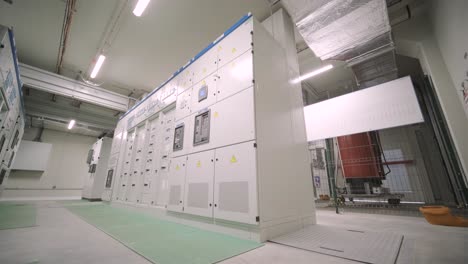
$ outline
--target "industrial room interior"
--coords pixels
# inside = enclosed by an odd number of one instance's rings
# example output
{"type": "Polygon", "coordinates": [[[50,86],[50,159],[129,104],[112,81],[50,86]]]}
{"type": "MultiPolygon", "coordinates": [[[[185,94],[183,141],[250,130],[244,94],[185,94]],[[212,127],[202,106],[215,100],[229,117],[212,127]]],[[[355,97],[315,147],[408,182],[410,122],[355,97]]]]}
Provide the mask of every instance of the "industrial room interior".
{"type": "Polygon", "coordinates": [[[411,263],[468,263],[468,39],[468,0],[177,0],[0,0],[0,263],[154,263],[158,264],[201,263],[359,263],[378,264],[411,263]]]}

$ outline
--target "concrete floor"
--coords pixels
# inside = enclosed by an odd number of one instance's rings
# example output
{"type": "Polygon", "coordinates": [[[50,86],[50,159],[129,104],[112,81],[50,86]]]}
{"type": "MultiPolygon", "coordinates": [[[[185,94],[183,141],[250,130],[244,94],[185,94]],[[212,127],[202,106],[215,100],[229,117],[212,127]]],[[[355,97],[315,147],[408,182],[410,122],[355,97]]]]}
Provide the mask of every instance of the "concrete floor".
{"type": "MultiPolygon", "coordinates": [[[[37,227],[5,230],[0,230],[0,264],[15,263],[115,263],[130,263],[134,264],[145,263],[151,263],[99,230],[88,224],[54,202],[38,202],[37,227]]],[[[348,213],[337,215],[330,211],[317,211],[319,224],[347,228],[376,231],[380,230],[400,233],[405,237],[397,263],[468,263],[468,228],[461,228],[433,226],[425,222],[424,218],[397,216],[373,215],[368,214],[348,213]]],[[[222,262],[224,264],[269,263],[293,263],[297,264],[324,263],[356,263],[356,262],[266,242],[265,246],[222,262]]]]}

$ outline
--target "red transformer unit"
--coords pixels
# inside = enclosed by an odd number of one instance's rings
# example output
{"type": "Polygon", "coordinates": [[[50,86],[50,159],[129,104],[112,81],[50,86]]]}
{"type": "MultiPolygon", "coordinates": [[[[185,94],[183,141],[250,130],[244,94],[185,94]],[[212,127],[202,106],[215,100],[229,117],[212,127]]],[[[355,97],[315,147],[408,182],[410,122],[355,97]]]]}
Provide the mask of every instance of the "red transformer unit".
{"type": "Polygon", "coordinates": [[[362,133],[338,137],[338,143],[339,151],[342,163],[342,169],[345,179],[360,179],[365,181],[367,179],[384,179],[384,172],[378,135],[377,132],[365,132],[367,133],[362,133]]]}

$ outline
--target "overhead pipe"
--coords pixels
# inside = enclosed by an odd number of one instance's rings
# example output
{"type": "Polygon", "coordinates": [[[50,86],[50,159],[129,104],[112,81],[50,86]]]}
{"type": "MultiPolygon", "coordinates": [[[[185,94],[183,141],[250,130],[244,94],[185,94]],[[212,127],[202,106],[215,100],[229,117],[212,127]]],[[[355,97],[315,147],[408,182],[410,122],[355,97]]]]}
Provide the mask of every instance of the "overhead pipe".
{"type": "Polygon", "coordinates": [[[66,50],[68,38],[71,27],[72,20],[75,10],[76,0],[67,0],[66,5],[64,18],[61,36],[60,39],[60,43],[58,57],[57,65],[56,66],[56,70],[57,74],[61,74],[61,69],[63,64],[63,60],[66,50]]]}

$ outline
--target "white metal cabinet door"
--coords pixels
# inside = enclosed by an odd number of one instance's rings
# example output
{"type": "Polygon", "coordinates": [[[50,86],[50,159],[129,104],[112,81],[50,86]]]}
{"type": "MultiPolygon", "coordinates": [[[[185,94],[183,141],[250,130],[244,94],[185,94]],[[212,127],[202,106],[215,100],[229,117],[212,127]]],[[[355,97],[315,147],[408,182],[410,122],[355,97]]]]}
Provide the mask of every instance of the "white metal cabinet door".
{"type": "Polygon", "coordinates": [[[179,95],[178,96],[177,98],[175,114],[175,120],[179,120],[191,114],[191,101],[192,89],[190,88],[179,95]]]}
{"type": "Polygon", "coordinates": [[[194,75],[193,71],[190,67],[179,73],[175,78],[179,79],[178,80],[178,84],[177,82],[178,88],[177,90],[179,94],[180,93],[192,87],[193,83],[193,75],[194,75]]]}
{"type": "Polygon", "coordinates": [[[134,141],[135,151],[130,178],[129,194],[126,199],[127,201],[132,202],[139,202],[139,199],[141,191],[140,184],[143,173],[143,170],[145,163],[146,152],[145,154],[146,146],[146,135],[147,133],[146,124],[140,126],[136,128],[136,132],[134,141]]]}
{"type": "Polygon", "coordinates": [[[224,65],[245,52],[247,50],[252,48],[252,33],[253,27],[252,18],[244,23],[231,33],[224,39],[216,45],[216,49],[218,52],[218,69],[224,65]]]}
{"type": "Polygon", "coordinates": [[[193,84],[196,84],[205,78],[212,73],[217,69],[217,52],[215,48],[213,48],[209,50],[194,62],[190,67],[193,71],[194,76],[193,77],[193,84]]]}
{"type": "Polygon", "coordinates": [[[170,112],[164,113],[164,121],[161,123],[163,124],[162,131],[162,139],[160,152],[161,156],[165,156],[168,157],[171,155],[172,151],[173,142],[174,130],[174,115],[175,111],[173,110],[168,111],[170,112]]]}
{"type": "Polygon", "coordinates": [[[214,212],[214,218],[250,224],[257,224],[256,219],[258,215],[257,204],[256,160],[256,150],[254,146],[254,141],[244,143],[217,149],[215,155],[215,178],[214,201],[215,205],[214,212]]]}
{"type": "Polygon", "coordinates": [[[175,78],[165,84],[165,91],[163,99],[162,97],[161,99],[163,106],[164,107],[171,104],[172,103],[176,100],[178,87],[177,81],[175,78]]]}
{"type": "Polygon", "coordinates": [[[226,64],[218,70],[217,94],[217,100],[218,102],[249,87],[253,86],[253,59],[252,54],[249,50],[239,57],[232,61],[226,64]]]}
{"type": "Polygon", "coordinates": [[[217,76],[215,72],[198,83],[193,86],[192,96],[191,101],[191,106],[192,114],[199,111],[212,105],[216,102],[217,84],[218,80],[217,76]]]}
{"type": "Polygon", "coordinates": [[[126,195],[128,189],[129,181],[129,176],[131,172],[131,164],[134,151],[134,144],[135,132],[131,132],[129,133],[128,134],[127,141],[125,147],[124,161],[122,173],[120,177],[119,187],[118,194],[116,198],[118,200],[125,201],[126,195]]]}
{"type": "Polygon", "coordinates": [[[255,139],[254,101],[253,96],[253,88],[249,88],[214,105],[211,109],[212,121],[211,126],[211,141],[216,148],[219,147],[243,142],[255,139]]]}
{"type": "Polygon", "coordinates": [[[184,212],[191,214],[208,217],[213,217],[213,191],[214,169],[214,150],[211,150],[190,155],[187,158],[187,167],[185,187],[184,212]]]}
{"type": "Polygon", "coordinates": [[[169,168],[167,167],[161,167],[159,171],[158,172],[157,185],[156,198],[156,202],[155,200],[156,205],[163,206],[163,207],[168,205],[169,185],[168,179],[169,175],[169,168]]]}
{"type": "Polygon", "coordinates": [[[182,212],[183,208],[183,200],[185,183],[186,169],[186,156],[176,158],[172,159],[169,172],[169,198],[167,206],[167,210],[173,211],[182,212]]]}

